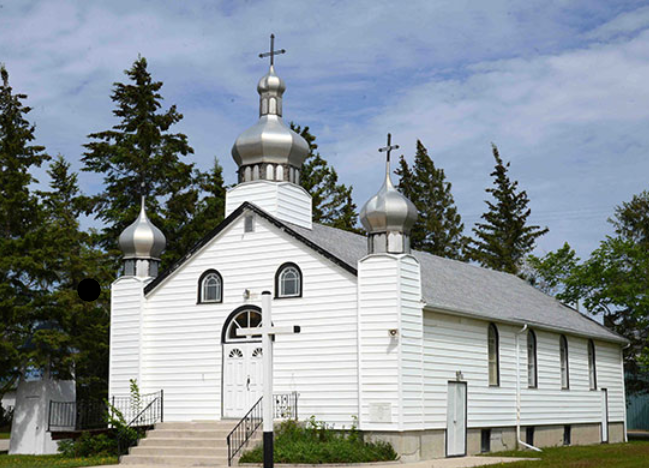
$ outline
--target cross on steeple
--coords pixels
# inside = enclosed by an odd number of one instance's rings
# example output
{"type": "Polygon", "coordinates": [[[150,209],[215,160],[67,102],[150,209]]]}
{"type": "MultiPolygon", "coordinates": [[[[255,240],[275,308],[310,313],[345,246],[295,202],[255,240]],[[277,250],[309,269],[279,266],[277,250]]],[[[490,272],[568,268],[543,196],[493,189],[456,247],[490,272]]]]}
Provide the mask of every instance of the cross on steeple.
{"type": "Polygon", "coordinates": [[[274,64],[274,56],[276,55],[285,54],[287,50],[283,49],[275,50],[274,47],[274,41],[275,37],[274,34],[270,34],[270,51],[268,52],[258,54],[260,58],[270,57],[270,65],[273,66],[274,64]]]}
{"type": "Polygon", "coordinates": [[[399,149],[399,145],[391,145],[391,135],[389,132],[387,135],[387,146],[378,149],[379,152],[387,152],[387,161],[389,164],[390,160],[390,154],[392,150],[399,149]]]}

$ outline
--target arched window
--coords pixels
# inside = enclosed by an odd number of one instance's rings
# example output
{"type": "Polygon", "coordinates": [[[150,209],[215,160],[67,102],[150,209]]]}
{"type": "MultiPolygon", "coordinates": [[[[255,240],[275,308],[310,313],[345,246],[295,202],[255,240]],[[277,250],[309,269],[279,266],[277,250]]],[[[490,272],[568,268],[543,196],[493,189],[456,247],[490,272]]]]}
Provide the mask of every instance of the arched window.
{"type": "Polygon", "coordinates": [[[199,280],[198,299],[198,303],[222,303],[223,283],[221,275],[215,270],[208,270],[202,274],[199,280]]]}
{"type": "Polygon", "coordinates": [[[496,325],[492,323],[488,328],[488,352],[489,386],[499,386],[499,338],[496,325]]]}
{"type": "Polygon", "coordinates": [[[257,341],[261,339],[261,335],[243,336],[239,336],[237,330],[244,328],[252,328],[261,327],[261,312],[256,308],[245,306],[234,311],[226,321],[222,338],[224,343],[225,342],[257,341]]]}
{"type": "Polygon", "coordinates": [[[533,330],[529,330],[527,334],[527,354],[528,384],[528,388],[537,388],[538,384],[537,357],[537,341],[536,336],[533,330]]]}
{"type": "Polygon", "coordinates": [[[588,340],[588,359],[589,381],[589,386],[591,390],[597,390],[597,377],[596,362],[595,345],[593,340],[588,340]]]}
{"type": "Polygon", "coordinates": [[[569,389],[569,365],[568,346],[568,342],[566,336],[562,335],[560,337],[560,355],[561,377],[561,383],[563,389],[569,389]]]}
{"type": "Polygon", "coordinates": [[[276,274],[276,298],[298,297],[302,297],[302,274],[298,266],[293,263],[284,263],[278,270],[276,274]]]}

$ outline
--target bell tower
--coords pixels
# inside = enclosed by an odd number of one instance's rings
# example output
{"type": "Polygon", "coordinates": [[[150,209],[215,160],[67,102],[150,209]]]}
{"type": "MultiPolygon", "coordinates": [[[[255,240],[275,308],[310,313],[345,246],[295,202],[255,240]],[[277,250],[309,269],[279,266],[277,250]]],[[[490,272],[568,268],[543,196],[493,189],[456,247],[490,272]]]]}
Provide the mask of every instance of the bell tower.
{"type": "Polygon", "coordinates": [[[275,73],[274,56],[287,52],[283,49],[274,50],[274,35],[271,35],[270,51],[259,55],[261,58],[270,57],[270,65],[268,73],[261,78],[257,86],[259,97],[259,119],[257,123],[243,132],[237,139],[232,148],[232,156],[238,166],[238,185],[227,192],[226,199],[226,216],[246,201],[254,204],[279,219],[308,228],[312,226],[312,197],[299,185],[301,168],[310,151],[308,143],[299,135],[288,127],[283,120],[283,95],[286,89],[286,83],[275,73]]]}

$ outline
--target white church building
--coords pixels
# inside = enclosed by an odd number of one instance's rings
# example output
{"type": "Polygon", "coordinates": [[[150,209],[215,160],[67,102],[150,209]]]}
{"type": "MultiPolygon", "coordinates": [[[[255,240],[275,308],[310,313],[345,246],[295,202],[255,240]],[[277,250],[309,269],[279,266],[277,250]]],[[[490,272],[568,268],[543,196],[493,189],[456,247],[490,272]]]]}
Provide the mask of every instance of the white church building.
{"type": "Polygon", "coordinates": [[[426,459],[516,448],[520,443],[535,446],[616,442],[626,440],[623,352],[627,340],[582,314],[537,290],[516,276],[410,249],[409,233],[417,215],[414,205],[391,185],[389,161],[383,185],[360,213],[367,235],[359,235],[312,222],[312,197],[299,184],[301,167],[310,150],[307,143],[282,121],[285,82],[271,69],[258,83],[260,120],[238,137],[231,152],[238,166],[238,184],[227,192],[225,219],[166,271],[158,272],[159,258],[165,246],[165,237],[147,218],[144,201],[138,219],[122,233],[118,242],[124,254],[123,273],[112,285],[109,395],[129,395],[129,379],[136,379],[143,393],[164,391],[164,420],[177,422],[239,420],[262,395],[261,340],[240,337],[236,330],[261,324],[261,292],[272,291],[273,325],[300,325],[300,334],[278,336],[274,343],[274,390],[280,393],[298,392],[300,421],[314,417],[339,429],[355,423],[367,436],[389,440],[404,459],[426,459]]]}

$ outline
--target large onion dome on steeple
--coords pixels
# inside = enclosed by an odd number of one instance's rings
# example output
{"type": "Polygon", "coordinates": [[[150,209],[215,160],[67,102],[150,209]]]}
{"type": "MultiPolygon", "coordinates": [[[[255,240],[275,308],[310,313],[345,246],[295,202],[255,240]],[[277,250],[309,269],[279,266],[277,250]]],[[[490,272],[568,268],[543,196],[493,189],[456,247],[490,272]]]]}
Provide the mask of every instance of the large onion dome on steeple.
{"type": "Polygon", "coordinates": [[[399,146],[390,146],[390,136],[388,136],[388,146],[383,150],[387,149],[388,153],[385,178],[384,182],[381,188],[363,207],[360,213],[360,219],[369,237],[369,253],[410,253],[410,232],[418,217],[418,211],[413,203],[396,189],[392,183],[390,175],[390,167],[389,152],[399,146]]]}
{"type": "Polygon", "coordinates": [[[300,169],[310,151],[308,143],[299,135],[288,127],[282,119],[282,106],[283,94],[286,89],[286,84],[275,72],[272,56],[285,51],[277,51],[273,50],[274,36],[271,36],[271,52],[259,56],[271,56],[271,64],[268,73],[260,79],[257,89],[260,96],[259,117],[258,123],[244,131],[237,139],[232,149],[232,155],[239,168],[239,182],[246,182],[254,180],[288,181],[298,184],[300,169]]]}
{"type": "Polygon", "coordinates": [[[146,213],[145,204],[145,197],[142,195],[141,204],[141,209],[138,218],[120,234],[118,244],[121,251],[122,251],[125,268],[124,275],[152,276],[156,276],[157,274],[160,257],[166,246],[166,239],[162,231],[153,224],[149,219],[146,213]],[[138,265],[138,261],[146,261],[145,265],[138,265]],[[144,266],[148,267],[143,269],[144,266]]]}

